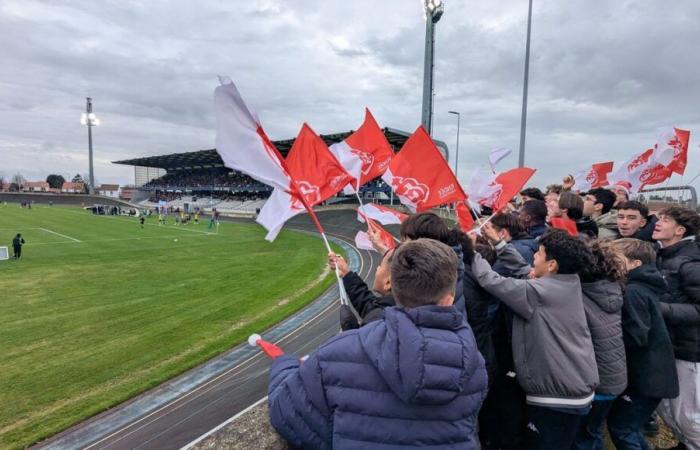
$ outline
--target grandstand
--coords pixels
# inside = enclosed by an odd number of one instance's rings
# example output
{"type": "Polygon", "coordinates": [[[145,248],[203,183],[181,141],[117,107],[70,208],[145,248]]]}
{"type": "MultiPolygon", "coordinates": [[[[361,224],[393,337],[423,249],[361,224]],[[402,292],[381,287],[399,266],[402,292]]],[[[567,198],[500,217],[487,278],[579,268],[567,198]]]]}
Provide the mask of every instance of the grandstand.
{"type": "MultiPolygon", "coordinates": [[[[147,182],[139,190],[133,201],[137,202],[146,207],[156,207],[162,200],[174,209],[197,208],[208,213],[213,208],[225,214],[253,214],[260,208],[271,193],[271,188],[241,173],[227,169],[215,149],[190,152],[138,158],[113,162],[114,164],[129,165],[138,168],[150,168],[166,170],[165,175],[147,182]]],[[[359,193],[366,198],[388,198],[391,190],[380,178],[363,186],[359,193]]],[[[395,152],[399,150],[409,137],[411,133],[387,127],[382,130],[395,152]]],[[[353,131],[320,136],[329,145],[345,140],[353,131]]],[[[285,158],[296,139],[288,139],[273,142],[285,158]]],[[[447,160],[449,156],[449,150],[443,141],[434,141],[447,160]]],[[[339,198],[331,199],[330,203],[344,200],[340,193],[339,198]]]]}

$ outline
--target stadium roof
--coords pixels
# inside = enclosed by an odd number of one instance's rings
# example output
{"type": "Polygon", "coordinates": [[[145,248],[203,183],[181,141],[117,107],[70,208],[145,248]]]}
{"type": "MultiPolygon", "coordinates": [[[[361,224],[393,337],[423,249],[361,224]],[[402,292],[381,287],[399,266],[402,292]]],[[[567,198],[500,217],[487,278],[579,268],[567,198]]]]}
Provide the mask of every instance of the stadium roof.
{"type": "MultiPolygon", "coordinates": [[[[223,161],[215,149],[209,149],[190,152],[138,158],[112,162],[116,164],[160,168],[168,170],[189,169],[198,169],[224,167],[223,161]]],[[[410,133],[387,127],[382,130],[395,151],[398,151],[408,138],[410,133]]],[[[343,133],[320,135],[328,145],[339,142],[347,138],[353,131],[343,133]]],[[[285,158],[296,139],[292,139],[282,140],[273,142],[285,158]]],[[[433,140],[447,159],[449,155],[449,150],[443,141],[433,140]]]]}

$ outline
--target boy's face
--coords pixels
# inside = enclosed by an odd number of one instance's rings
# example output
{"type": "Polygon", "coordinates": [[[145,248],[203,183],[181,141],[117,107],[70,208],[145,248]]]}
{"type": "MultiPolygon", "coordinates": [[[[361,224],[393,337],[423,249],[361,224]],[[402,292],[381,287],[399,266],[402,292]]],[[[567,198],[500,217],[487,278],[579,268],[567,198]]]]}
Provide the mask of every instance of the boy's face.
{"type": "Polygon", "coordinates": [[[623,188],[619,187],[612,187],[610,190],[616,195],[616,199],[615,206],[616,206],[628,200],[628,196],[626,191],[623,188]]]}
{"type": "Polygon", "coordinates": [[[532,278],[539,278],[547,275],[551,273],[556,271],[556,262],[552,260],[547,261],[546,256],[546,251],[544,247],[540,244],[538,251],[534,255],[533,267],[530,273],[532,278]]]}
{"type": "Polygon", "coordinates": [[[546,201],[548,216],[549,218],[556,217],[560,217],[562,214],[561,210],[559,207],[559,195],[554,193],[549,193],[546,197],[546,201]]]}
{"type": "Polygon", "coordinates": [[[394,250],[389,250],[383,258],[381,263],[376,269],[373,287],[373,290],[383,295],[388,295],[391,290],[391,276],[390,278],[391,269],[389,259],[392,254],[394,250]]]}
{"type": "Polygon", "coordinates": [[[646,218],[642,216],[638,210],[630,209],[623,209],[618,211],[617,220],[617,224],[619,232],[622,237],[632,237],[642,228],[646,225],[646,218]]]}
{"type": "Polygon", "coordinates": [[[653,239],[659,241],[670,241],[683,239],[682,238],[685,232],[685,227],[681,226],[672,218],[668,216],[662,215],[656,223],[652,236],[653,239]]]}
{"type": "Polygon", "coordinates": [[[592,195],[587,195],[583,197],[584,202],[583,213],[584,216],[591,217],[595,214],[597,209],[596,206],[596,197],[592,195]]]}

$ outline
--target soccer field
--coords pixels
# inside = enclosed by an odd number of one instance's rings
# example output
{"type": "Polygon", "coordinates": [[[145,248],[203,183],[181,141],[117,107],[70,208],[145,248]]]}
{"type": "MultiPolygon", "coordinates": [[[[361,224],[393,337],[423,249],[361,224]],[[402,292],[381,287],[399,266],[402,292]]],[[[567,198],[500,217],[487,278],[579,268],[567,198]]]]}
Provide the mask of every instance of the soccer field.
{"type": "Polygon", "coordinates": [[[209,232],[206,219],[200,225],[174,226],[173,222],[161,227],[153,215],[142,230],[136,218],[95,216],[78,208],[38,207],[28,210],[15,205],[0,206],[0,246],[10,247],[13,236],[20,231],[26,240],[21,260],[0,261],[0,448],[22,448],[158,384],[244,340],[251,333],[265,329],[316,297],[335,280],[325,269],[326,251],[318,237],[283,231],[274,243],[263,241],[264,230],[257,225],[222,223],[217,234],[209,232]]]}

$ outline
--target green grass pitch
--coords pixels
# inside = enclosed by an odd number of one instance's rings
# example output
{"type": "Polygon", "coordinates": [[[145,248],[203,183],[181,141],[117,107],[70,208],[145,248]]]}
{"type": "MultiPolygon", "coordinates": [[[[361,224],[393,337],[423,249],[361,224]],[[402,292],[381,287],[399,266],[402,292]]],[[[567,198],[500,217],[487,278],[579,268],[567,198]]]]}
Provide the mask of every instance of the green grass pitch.
{"type": "Polygon", "coordinates": [[[320,239],[300,233],[282,232],[274,244],[263,241],[264,230],[257,225],[222,223],[217,235],[209,232],[206,218],[198,225],[174,226],[172,221],[159,227],[156,216],[151,216],[142,230],[136,218],[97,216],[77,208],[43,206],[29,210],[0,204],[0,245],[11,249],[11,239],[20,231],[26,240],[21,260],[0,261],[0,448],[23,448],[159,384],[237,344],[253,332],[262,331],[312,300],[335,280],[325,269],[326,252],[320,239]]]}

